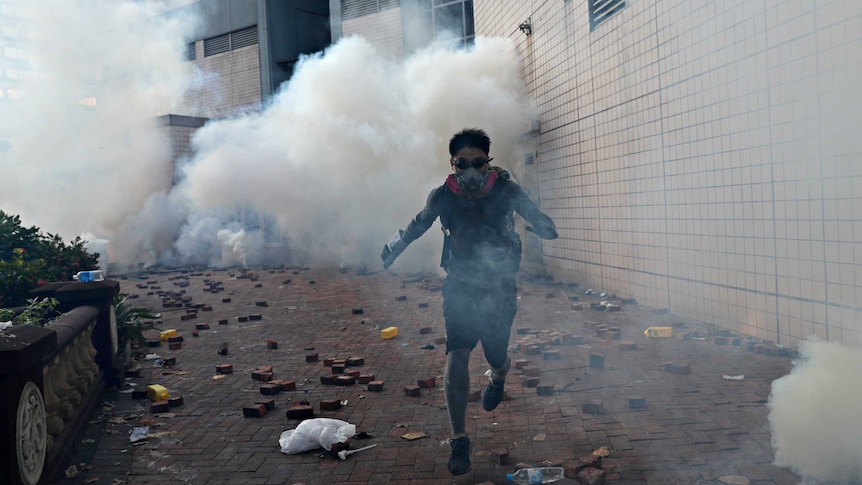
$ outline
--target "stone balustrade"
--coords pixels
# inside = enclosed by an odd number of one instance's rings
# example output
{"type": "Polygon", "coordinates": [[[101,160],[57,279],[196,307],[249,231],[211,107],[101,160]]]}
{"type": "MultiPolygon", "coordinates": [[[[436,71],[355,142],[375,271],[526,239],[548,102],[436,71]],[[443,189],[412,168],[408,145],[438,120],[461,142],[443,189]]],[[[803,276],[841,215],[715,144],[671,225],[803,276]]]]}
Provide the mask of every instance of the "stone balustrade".
{"type": "Polygon", "coordinates": [[[14,457],[13,465],[0,468],[0,483],[32,485],[57,482],[61,478],[80,436],[99,402],[106,385],[115,385],[119,380],[117,360],[116,324],[113,314],[112,299],[119,291],[119,285],[115,280],[87,283],[52,283],[35,291],[33,295],[58,298],[62,315],[45,327],[22,325],[0,331],[0,387],[4,392],[0,399],[0,456],[14,457]]]}

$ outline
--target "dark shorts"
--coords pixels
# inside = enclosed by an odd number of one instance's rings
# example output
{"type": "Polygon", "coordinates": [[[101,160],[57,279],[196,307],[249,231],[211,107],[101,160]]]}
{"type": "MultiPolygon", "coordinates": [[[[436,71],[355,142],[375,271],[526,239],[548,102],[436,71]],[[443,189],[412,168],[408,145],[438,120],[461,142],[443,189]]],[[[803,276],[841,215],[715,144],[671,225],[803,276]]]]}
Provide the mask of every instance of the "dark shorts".
{"type": "Polygon", "coordinates": [[[517,289],[515,277],[490,278],[480,283],[475,281],[468,282],[449,276],[445,280],[443,289],[444,301],[443,307],[447,337],[447,353],[454,349],[474,349],[481,340],[486,359],[492,367],[498,368],[505,364],[511,328],[517,310],[517,289]]]}

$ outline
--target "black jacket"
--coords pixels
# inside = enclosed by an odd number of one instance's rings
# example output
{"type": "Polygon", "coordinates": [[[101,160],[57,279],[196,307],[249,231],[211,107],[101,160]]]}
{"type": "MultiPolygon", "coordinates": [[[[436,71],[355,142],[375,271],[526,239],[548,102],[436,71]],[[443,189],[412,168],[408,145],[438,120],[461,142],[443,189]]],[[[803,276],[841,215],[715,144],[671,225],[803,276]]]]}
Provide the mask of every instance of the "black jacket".
{"type": "Polygon", "coordinates": [[[451,277],[480,282],[489,278],[514,277],[519,269],[521,254],[520,238],[514,229],[514,212],[518,213],[532,226],[533,232],[546,240],[558,237],[553,221],[543,213],[518,184],[510,180],[507,172],[493,166],[498,174],[498,180],[486,195],[477,199],[455,195],[445,184],[432,190],[423,209],[409,224],[405,230],[404,241],[409,243],[423,235],[439,216],[446,235],[441,265],[451,277]]]}

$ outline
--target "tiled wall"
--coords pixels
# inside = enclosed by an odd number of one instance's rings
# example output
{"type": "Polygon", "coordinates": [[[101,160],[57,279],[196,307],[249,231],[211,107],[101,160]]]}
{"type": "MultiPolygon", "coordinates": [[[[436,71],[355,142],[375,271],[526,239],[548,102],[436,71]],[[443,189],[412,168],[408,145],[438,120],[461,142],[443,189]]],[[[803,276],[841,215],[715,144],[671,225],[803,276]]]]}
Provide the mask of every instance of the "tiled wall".
{"type": "Polygon", "coordinates": [[[627,0],[624,10],[590,32],[586,0],[475,0],[476,35],[512,36],[524,63],[524,76],[541,112],[541,127],[535,141],[539,156],[524,170],[534,172],[543,208],[556,220],[562,237],[544,244],[544,264],[557,279],[627,297],[678,315],[794,346],[809,335],[862,347],[862,136],[858,133],[862,122],[862,2],[855,0],[627,0]],[[520,34],[516,26],[530,17],[533,35],[520,34]]]}
{"type": "Polygon", "coordinates": [[[385,53],[394,59],[400,59],[403,55],[403,44],[401,12],[401,8],[391,8],[378,13],[345,20],[342,24],[344,38],[351,35],[362,35],[378,52],[385,53]]]}
{"type": "Polygon", "coordinates": [[[191,61],[197,68],[194,86],[189,92],[176,112],[182,115],[211,118],[216,118],[241,112],[259,110],[261,106],[261,90],[259,48],[257,44],[210,56],[204,58],[203,41],[197,41],[196,46],[196,61],[191,61]]]}

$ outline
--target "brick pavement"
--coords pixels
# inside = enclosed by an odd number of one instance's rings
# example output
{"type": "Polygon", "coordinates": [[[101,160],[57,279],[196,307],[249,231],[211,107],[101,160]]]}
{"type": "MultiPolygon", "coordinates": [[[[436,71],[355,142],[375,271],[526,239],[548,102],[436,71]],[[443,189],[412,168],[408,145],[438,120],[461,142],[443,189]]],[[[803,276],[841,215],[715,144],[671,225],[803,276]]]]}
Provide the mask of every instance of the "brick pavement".
{"type": "MultiPolygon", "coordinates": [[[[121,280],[123,292],[138,295],[132,304],[162,311],[160,329],[175,328],[184,339],[181,349],[170,350],[164,341],[160,347],[140,349],[177,360],[173,368],[157,368],[142,359],[143,383],[159,383],[185,403],[157,416],[149,412],[149,401],[132,399],[130,388],[108,394],[76,457],[81,472],[67,483],[334,484],[429,484],[452,483],[446,468],[449,428],[442,388],[445,344],[422,350],[443,336],[440,278],[316,268],[303,268],[201,271],[177,270],[150,271],[121,280]],[[300,421],[286,419],[286,411],[298,401],[309,401],[316,417],[330,417],[350,422],[371,438],[350,440],[351,449],[377,443],[376,447],[341,460],[319,450],[290,456],[280,452],[278,437],[300,421]],[[261,418],[243,416],[242,407],[263,397],[250,372],[261,365],[273,365],[274,378],[294,381],[297,389],[275,395],[276,408],[261,418]],[[366,385],[337,386],[321,384],[321,378],[334,375],[323,359],[361,357],[365,362],[354,369],[384,381],[383,392],[369,392],[366,385]],[[184,291],[198,307],[197,317],[183,320],[188,308],[163,308],[160,292],[184,291]],[[417,397],[406,396],[403,388],[433,376],[437,384],[417,397]],[[156,437],[130,445],[129,430],[143,422],[156,437]],[[320,411],[321,400],[347,401],[340,410],[320,411]],[[213,381],[218,364],[231,364],[235,372],[213,381]],[[380,329],[397,325],[399,337],[382,341],[380,329]],[[401,436],[419,430],[428,437],[410,441],[401,436]],[[199,323],[208,323],[210,328],[191,335],[199,323]],[[229,345],[228,355],[217,354],[224,341],[229,345]],[[220,282],[225,290],[214,294],[209,289],[220,282]],[[319,362],[305,362],[310,354],[319,354],[319,362]],[[260,315],[260,320],[238,321],[251,315],[260,315]],[[268,348],[267,339],[277,342],[277,349],[268,348]]],[[[720,476],[741,475],[758,484],[798,483],[798,478],[774,465],[765,405],[772,381],[790,371],[790,359],[747,351],[748,343],[717,345],[708,340],[648,339],[641,332],[649,325],[671,325],[677,319],[636,305],[624,305],[621,312],[602,312],[589,309],[599,297],[582,295],[578,289],[523,279],[512,342],[583,336],[584,344],[547,346],[559,360],[545,360],[544,353],[513,352],[512,359],[528,359],[542,386],[554,385],[549,395],[538,395],[537,388],[524,386],[518,371],[513,371],[507,386],[508,398],[493,413],[484,412],[477,401],[469,404],[467,426],[474,445],[474,483],[503,483],[516,464],[559,463],[573,465],[603,446],[611,453],[601,461],[607,484],[718,484],[720,476]],[[619,328],[620,340],[598,337],[599,324],[619,328]],[[690,367],[689,375],[665,372],[667,362],[690,367]],[[591,353],[604,355],[604,369],[590,368],[591,353]],[[643,398],[645,409],[630,409],[629,399],[643,398]],[[586,413],[584,408],[601,402],[601,414],[586,413]],[[499,453],[508,453],[509,466],[497,465],[499,453]],[[620,350],[623,341],[636,343],[636,350],[620,350]],[[725,374],[746,376],[742,381],[723,380],[725,374]],[[572,310],[574,295],[586,310],[572,310]]],[[[486,364],[478,351],[471,360],[471,388],[477,391],[484,387],[486,364]]],[[[688,322],[677,331],[698,331],[707,338],[710,330],[688,322]]]]}

